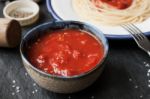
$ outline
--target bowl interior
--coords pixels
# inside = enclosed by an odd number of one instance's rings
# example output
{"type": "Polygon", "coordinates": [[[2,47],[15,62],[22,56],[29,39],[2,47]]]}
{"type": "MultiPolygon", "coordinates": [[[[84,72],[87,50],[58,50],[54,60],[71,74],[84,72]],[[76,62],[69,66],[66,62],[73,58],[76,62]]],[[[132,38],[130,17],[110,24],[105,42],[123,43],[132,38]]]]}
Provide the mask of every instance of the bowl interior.
{"type": "Polygon", "coordinates": [[[15,1],[11,3],[6,6],[4,10],[4,14],[5,16],[10,18],[14,18],[15,17],[13,17],[9,15],[12,11],[24,12],[33,13],[29,16],[24,18],[16,18],[17,19],[22,19],[29,18],[33,16],[37,13],[38,13],[39,9],[39,8],[36,3],[35,3],[32,1],[15,1]]]}
{"type": "Polygon", "coordinates": [[[44,34],[48,32],[46,31],[52,31],[60,29],[68,29],[72,28],[73,29],[77,29],[84,30],[92,34],[92,36],[96,37],[97,40],[101,41],[102,45],[103,43],[104,51],[104,56],[102,60],[100,60],[100,62],[97,67],[96,65],[95,68],[92,70],[88,72],[90,72],[97,68],[100,64],[102,64],[107,55],[108,51],[108,44],[107,40],[100,30],[97,29],[85,23],[78,22],[74,21],[58,21],[56,22],[51,22],[43,24],[34,28],[26,34],[26,35],[23,39],[21,44],[20,49],[22,56],[29,62],[27,55],[27,50],[28,46],[35,42],[38,38],[44,35],[46,35],[44,34]]]}

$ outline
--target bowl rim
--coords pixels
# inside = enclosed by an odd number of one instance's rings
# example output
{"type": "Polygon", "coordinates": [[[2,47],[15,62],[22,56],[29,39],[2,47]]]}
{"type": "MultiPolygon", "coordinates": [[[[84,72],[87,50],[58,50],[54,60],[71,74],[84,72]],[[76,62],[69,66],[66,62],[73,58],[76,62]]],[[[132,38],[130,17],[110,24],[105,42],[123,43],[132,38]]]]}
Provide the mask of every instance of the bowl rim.
{"type": "MultiPolygon", "coordinates": [[[[22,39],[20,45],[20,52],[23,62],[25,62],[23,61],[27,62],[28,66],[30,67],[37,72],[45,76],[54,78],[63,79],[74,79],[83,77],[92,73],[97,70],[97,69],[101,67],[102,69],[103,67],[103,65],[102,65],[106,59],[108,55],[109,46],[108,41],[104,35],[100,30],[95,27],[94,27],[91,25],[87,23],[78,21],[67,20],[65,21],[52,21],[45,23],[44,23],[33,28],[29,31],[28,31],[24,37],[22,39]],[[95,67],[88,71],[77,75],[71,76],[62,76],[50,74],[43,71],[39,69],[32,65],[33,64],[29,62],[29,61],[25,56],[23,52],[23,48],[25,40],[30,34],[31,33],[37,29],[49,24],[50,25],[51,25],[55,22],[56,23],[71,23],[69,22],[74,23],[81,24],[89,27],[95,30],[96,31],[100,32],[104,39],[106,43],[105,45],[103,44],[102,42],[103,46],[107,46],[106,47],[106,49],[104,49],[104,54],[103,58],[99,61],[95,67]]],[[[90,35],[92,35],[97,38],[99,39],[97,40],[101,40],[102,39],[93,34],[90,35]]]]}
{"type": "Polygon", "coordinates": [[[6,18],[13,19],[20,21],[22,21],[26,20],[31,19],[36,16],[37,16],[38,12],[39,14],[40,9],[37,3],[34,2],[29,0],[22,1],[16,0],[18,1],[14,1],[6,5],[3,10],[3,13],[6,18]],[[36,8],[36,11],[32,12],[34,13],[29,16],[22,18],[17,18],[9,16],[7,12],[7,9],[10,9],[8,8],[17,4],[22,4],[20,5],[18,6],[22,6],[21,5],[25,3],[26,4],[27,3],[31,5],[35,5],[32,7],[36,8]]]}

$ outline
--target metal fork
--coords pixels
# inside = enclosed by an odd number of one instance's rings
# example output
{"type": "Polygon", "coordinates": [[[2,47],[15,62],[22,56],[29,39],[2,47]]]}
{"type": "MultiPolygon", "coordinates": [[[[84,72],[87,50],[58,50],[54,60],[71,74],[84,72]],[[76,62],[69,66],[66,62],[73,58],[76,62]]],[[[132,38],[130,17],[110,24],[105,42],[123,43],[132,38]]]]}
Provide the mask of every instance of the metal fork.
{"type": "Polygon", "coordinates": [[[143,33],[140,29],[133,24],[124,24],[126,25],[121,25],[121,27],[128,31],[136,42],[141,49],[148,53],[149,57],[150,55],[150,41],[148,39],[143,33]]]}

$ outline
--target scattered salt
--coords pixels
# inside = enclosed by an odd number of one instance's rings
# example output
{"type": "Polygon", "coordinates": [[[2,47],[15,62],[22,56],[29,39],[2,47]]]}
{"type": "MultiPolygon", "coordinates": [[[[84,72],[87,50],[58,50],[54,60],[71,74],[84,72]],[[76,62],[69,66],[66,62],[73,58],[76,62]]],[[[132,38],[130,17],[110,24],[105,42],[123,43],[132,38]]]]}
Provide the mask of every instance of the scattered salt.
{"type": "Polygon", "coordinates": [[[143,95],[140,95],[140,98],[143,98],[143,95]]]}
{"type": "Polygon", "coordinates": [[[147,73],[147,76],[150,76],[150,73],[147,73]]]}
{"type": "Polygon", "coordinates": [[[33,94],[36,92],[32,91],[32,95],[33,94]]]}
{"type": "Polygon", "coordinates": [[[16,90],[19,90],[21,88],[18,86],[17,85],[16,90]]]}
{"type": "Polygon", "coordinates": [[[16,83],[16,81],[14,80],[11,82],[16,83]]]}
{"type": "Polygon", "coordinates": [[[29,74],[25,73],[25,77],[26,76],[29,74]]]}
{"type": "Polygon", "coordinates": [[[148,63],[144,66],[146,67],[150,67],[150,65],[148,63]]]}
{"type": "Polygon", "coordinates": [[[71,96],[69,96],[68,99],[71,99],[71,96]]]}
{"type": "Polygon", "coordinates": [[[14,97],[15,93],[14,92],[11,93],[14,97]]]}
{"type": "Polygon", "coordinates": [[[13,88],[17,86],[13,85],[12,85],[13,88]]]}
{"type": "Polygon", "coordinates": [[[19,93],[20,91],[21,90],[16,90],[16,93],[19,93]]]}
{"type": "Polygon", "coordinates": [[[129,79],[130,83],[132,80],[130,77],[129,79]]]}
{"type": "Polygon", "coordinates": [[[91,99],[94,99],[96,97],[92,96],[91,95],[91,99]]]}
{"type": "Polygon", "coordinates": [[[135,87],[136,88],[138,88],[137,84],[135,87]]]}
{"type": "Polygon", "coordinates": [[[35,91],[36,92],[38,92],[37,88],[35,91]]]}
{"type": "MultiPolygon", "coordinates": [[[[147,74],[148,79],[149,77],[150,77],[150,64],[146,62],[143,62],[146,68],[147,67],[148,67],[147,74]]],[[[148,80],[148,86],[150,89],[150,80],[149,78],[148,80]]]]}
{"type": "Polygon", "coordinates": [[[36,83],[33,83],[33,86],[36,86],[36,83]]]}

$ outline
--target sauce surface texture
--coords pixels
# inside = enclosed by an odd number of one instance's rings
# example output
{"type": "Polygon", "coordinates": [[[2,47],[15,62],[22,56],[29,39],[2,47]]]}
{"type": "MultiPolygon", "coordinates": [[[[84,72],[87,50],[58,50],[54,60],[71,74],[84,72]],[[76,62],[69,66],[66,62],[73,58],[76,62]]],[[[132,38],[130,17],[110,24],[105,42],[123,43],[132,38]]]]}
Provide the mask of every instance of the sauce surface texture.
{"type": "Polygon", "coordinates": [[[40,38],[35,42],[29,46],[27,55],[28,53],[29,60],[35,67],[48,73],[53,75],[66,76],[72,76],[81,74],[89,71],[95,67],[103,57],[104,52],[103,50],[103,46],[100,41],[99,43],[93,36],[90,35],[85,31],[74,29],[66,29],[62,30],[59,30],[48,33],[40,38]]]}
{"type": "Polygon", "coordinates": [[[100,1],[108,4],[109,5],[110,5],[118,9],[125,9],[131,6],[131,5],[133,1],[134,0],[95,0],[95,2],[100,1]]]}

